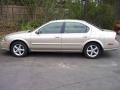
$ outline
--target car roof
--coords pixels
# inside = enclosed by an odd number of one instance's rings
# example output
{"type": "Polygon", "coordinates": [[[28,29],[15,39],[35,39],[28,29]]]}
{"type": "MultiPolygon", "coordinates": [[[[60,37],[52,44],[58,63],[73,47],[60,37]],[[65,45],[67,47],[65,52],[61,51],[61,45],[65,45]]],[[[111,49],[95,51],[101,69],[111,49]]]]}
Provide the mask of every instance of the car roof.
{"type": "Polygon", "coordinates": [[[49,22],[84,22],[85,23],[87,21],[81,20],[69,19],[64,19],[60,20],[53,20],[49,22]]]}

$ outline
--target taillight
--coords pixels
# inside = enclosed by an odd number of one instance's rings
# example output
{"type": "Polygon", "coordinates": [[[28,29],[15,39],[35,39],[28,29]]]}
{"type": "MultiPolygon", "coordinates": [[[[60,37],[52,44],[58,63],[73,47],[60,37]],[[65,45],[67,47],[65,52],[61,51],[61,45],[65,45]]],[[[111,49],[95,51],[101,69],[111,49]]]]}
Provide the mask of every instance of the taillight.
{"type": "Polygon", "coordinates": [[[116,41],[117,39],[117,34],[115,37],[116,41]]]}
{"type": "Polygon", "coordinates": [[[116,35],[115,39],[118,41],[119,41],[120,36],[116,35]]]}

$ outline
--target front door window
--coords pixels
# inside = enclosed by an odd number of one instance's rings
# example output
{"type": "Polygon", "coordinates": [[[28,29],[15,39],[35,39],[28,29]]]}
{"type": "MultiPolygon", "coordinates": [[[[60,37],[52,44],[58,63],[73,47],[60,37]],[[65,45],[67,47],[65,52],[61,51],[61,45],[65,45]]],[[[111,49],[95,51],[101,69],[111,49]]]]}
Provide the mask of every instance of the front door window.
{"type": "Polygon", "coordinates": [[[61,22],[54,22],[56,23],[51,23],[46,25],[40,29],[40,33],[45,34],[54,34],[61,33],[61,31],[63,23],[61,22]]]}

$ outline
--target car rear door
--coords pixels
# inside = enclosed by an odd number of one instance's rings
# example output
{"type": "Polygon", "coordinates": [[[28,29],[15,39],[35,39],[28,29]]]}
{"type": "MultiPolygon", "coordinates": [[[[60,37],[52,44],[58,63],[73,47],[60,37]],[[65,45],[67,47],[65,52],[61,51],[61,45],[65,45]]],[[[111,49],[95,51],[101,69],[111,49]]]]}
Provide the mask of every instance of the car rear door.
{"type": "Polygon", "coordinates": [[[81,23],[77,22],[65,22],[65,28],[63,33],[62,34],[62,49],[65,50],[78,50],[82,49],[82,46],[83,44],[88,38],[87,39],[88,35],[89,27],[88,27],[85,25],[81,23]]]}

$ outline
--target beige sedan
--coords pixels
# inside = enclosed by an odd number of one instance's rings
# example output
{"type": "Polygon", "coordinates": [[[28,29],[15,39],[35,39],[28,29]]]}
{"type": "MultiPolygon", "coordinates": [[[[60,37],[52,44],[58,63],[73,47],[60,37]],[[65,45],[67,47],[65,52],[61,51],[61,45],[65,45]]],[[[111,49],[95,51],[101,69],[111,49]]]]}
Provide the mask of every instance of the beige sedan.
{"type": "Polygon", "coordinates": [[[80,52],[84,53],[85,56],[89,58],[95,58],[99,56],[103,51],[107,50],[111,50],[116,49],[119,47],[119,43],[116,39],[116,33],[112,31],[106,30],[101,29],[93,25],[92,25],[85,21],[79,20],[54,20],[56,21],[51,21],[41,26],[34,30],[28,31],[23,31],[14,33],[7,35],[2,39],[1,43],[2,49],[10,51],[12,54],[13,55],[19,57],[25,56],[30,52],[34,51],[35,52],[75,52],[80,52]]]}

